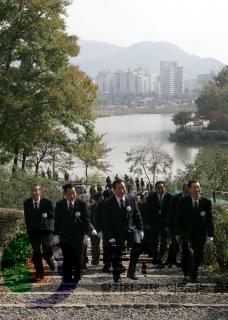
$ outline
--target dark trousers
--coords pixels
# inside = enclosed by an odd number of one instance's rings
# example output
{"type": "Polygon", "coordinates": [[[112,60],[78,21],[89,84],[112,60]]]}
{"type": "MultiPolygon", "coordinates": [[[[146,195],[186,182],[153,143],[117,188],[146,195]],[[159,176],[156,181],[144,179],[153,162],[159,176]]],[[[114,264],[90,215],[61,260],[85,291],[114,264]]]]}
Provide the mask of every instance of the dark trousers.
{"type": "Polygon", "coordinates": [[[98,266],[100,259],[100,238],[97,236],[93,236],[92,234],[91,239],[91,247],[92,261],[91,263],[95,265],[97,264],[98,266]]]}
{"type": "Polygon", "coordinates": [[[62,250],[63,260],[63,265],[62,270],[63,278],[64,282],[77,282],[80,280],[82,267],[83,257],[83,244],[79,243],[77,247],[72,247],[70,244],[62,243],[61,242],[60,246],[62,250]],[[74,279],[72,281],[72,277],[73,275],[74,279]]]}
{"type": "Polygon", "coordinates": [[[87,244],[83,244],[83,254],[82,252],[83,260],[83,266],[87,266],[86,265],[89,261],[89,259],[87,255],[87,251],[88,247],[87,244]]]}
{"type": "Polygon", "coordinates": [[[175,235],[172,235],[171,238],[171,244],[169,246],[168,253],[167,262],[173,264],[177,263],[177,261],[176,257],[179,251],[179,245],[175,238],[175,235]]]}
{"type": "Polygon", "coordinates": [[[198,269],[202,261],[203,257],[203,252],[205,241],[206,240],[198,239],[191,239],[191,241],[185,240],[183,240],[181,244],[182,256],[182,262],[181,262],[184,275],[185,276],[189,276],[193,279],[197,279],[198,273],[198,269]]]}
{"type": "Polygon", "coordinates": [[[52,243],[53,235],[52,233],[39,231],[35,231],[27,234],[32,247],[33,253],[32,259],[35,269],[37,273],[43,273],[44,269],[42,259],[43,257],[48,263],[48,260],[52,257],[53,253],[51,243],[52,243]]]}
{"type": "Polygon", "coordinates": [[[108,241],[109,240],[103,239],[103,240],[103,258],[104,268],[108,268],[107,269],[111,267],[112,255],[112,245],[111,247],[108,241]]]}
{"type": "Polygon", "coordinates": [[[149,230],[149,239],[151,250],[150,250],[152,253],[155,260],[163,261],[162,260],[162,259],[167,249],[167,243],[168,235],[166,230],[164,229],[166,228],[162,228],[159,230],[154,230],[156,229],[149,230]]]}
{"type": "MultiPolygon", "coordinates": [[[[128,273],[132,274],[135,272],[135,268],[139,257],[142,252],[141,240],[137,231],[133,231],[135,232],[130,232],[126,234],[126,241],[128,242],[128,246],[131,248],[130,253],[130,261],[128,271],[128,273]]],[[[123,254],[126,248],[125,243],[125,241],[120,241],[116,243],[116,246],[111,246],[110,249],[112,260],[113,272],[113,276],[118,275],[120,275],[121,271],[123,268],[122,264],[123,258],[124,260],[123,254]]]]}

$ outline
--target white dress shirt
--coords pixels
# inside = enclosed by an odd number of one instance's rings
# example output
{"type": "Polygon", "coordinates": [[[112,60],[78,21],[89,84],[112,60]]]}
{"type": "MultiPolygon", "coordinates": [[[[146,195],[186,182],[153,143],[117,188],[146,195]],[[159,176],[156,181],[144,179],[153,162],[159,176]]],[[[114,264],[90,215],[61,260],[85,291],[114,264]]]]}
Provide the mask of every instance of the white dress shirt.
{"type": "Polygon", "coordinates": [[[37,203],[37,207],[39,210],[40,205],[40,201],[41,199],[39,196],[39,198],[36,202],[33,198],[33,206],[35,210],[35,203],[37,203]]]}
{"type": "Polygon", "coordinates": [[[67,200],[68,211],[70,207],[70,203],[71,203],[73,208],[74,208],[74,201],[71,201],[67,200]]]}
{"type": "MultiPolygon", "coordinates": [[[[116,199],[120,208],[121,208],[121,198],[117,197],[115,193],[115,195],[116,199]]],[[[122,199],[124,203],[125,206],[125,197],[124,195],[122,199]]]]}

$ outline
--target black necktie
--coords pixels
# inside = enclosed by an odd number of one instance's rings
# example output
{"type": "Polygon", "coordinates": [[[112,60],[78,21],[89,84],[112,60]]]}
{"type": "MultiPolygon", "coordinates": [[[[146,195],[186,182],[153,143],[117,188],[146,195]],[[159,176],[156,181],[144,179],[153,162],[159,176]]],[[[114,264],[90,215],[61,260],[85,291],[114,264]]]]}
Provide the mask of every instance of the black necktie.
{"type": "Polygon", "coordinates": [[[71,201],[69,204],[69,211],[71,218],[73,215],[73,208],[74,210],[73,205],[71,201]]]}
{"type": "Polygon", "coordinates": [[[124,200],[122,199],[120,199],[120,208],[123,213],[124,210],[124,200]]]}
{"type": "Polygon", "coordinates": [[[163,198],[160,194],[159,197],[160,208],[162,208],[163,200],[163,198]]]}
{"type": "Polygon", "coordinates": [[[197,212],[198,210],[198,204],[196,200],[194,203],[194,207],[193,208],[194,212],[197,212]]]}
{"type": "Polygon", "coordinates": [[[38,203],[36,201],[34,205],[35,207],[35,211],[38,212],[38,203]]]}

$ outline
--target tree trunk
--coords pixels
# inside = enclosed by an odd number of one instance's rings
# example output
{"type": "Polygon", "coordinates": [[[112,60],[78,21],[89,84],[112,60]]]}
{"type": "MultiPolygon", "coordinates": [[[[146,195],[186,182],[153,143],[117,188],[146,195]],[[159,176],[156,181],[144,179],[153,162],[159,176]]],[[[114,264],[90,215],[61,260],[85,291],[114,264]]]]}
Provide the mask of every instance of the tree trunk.
{"type": "Polygon", "coordinates": [[[53,164],[52,165],[53,177],[54,179],[55,173],[55,169],[56,171],[55,164],[56,156],[55,155],[55,151],[53,154],[53,164]]]}
{"type": "Polygon", "coordinates": [[[22,165],[21,169],[23,170],[21,171],[25,171],[26,163],[27,154],[24,152],[23,151],[22,165]]]}
{"type": "Polygon", "coordinates": [[[16,173],[15,172],[18,166],[18,161],[19,149],[18,145],[15,146],[14,155],[14,160],[13,164],[12,173],[16,173]]]}
{"type": "Polygon", "coordinates": [[[151,183],[149,177],[145,168],[144,164],[142,162],[143,169],[149,182],[150,185],[151,183]]]}
{"type": "Polygon", "coordinates": [[[88,166],[86,163],[86,182],[85,180],[86,187],[87,189],[88,181],[88,166]]]}
{"type": "Polygon", "coordinates": [[[37,161],[35,167],[35,175],[38,175],[39,171],[39,161],[37,161]]]}

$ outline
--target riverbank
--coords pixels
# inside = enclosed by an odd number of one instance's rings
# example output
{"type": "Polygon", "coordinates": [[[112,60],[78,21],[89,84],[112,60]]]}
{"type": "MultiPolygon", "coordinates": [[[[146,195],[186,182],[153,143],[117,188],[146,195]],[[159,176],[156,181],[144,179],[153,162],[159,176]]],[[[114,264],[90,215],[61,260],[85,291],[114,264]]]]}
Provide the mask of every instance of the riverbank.
{"type": "Polygon", "coordinates": [[[193,112],[197,111],[197,110],[195,105],[180,105],[174,106],[166,105],[162,106],[158,105],[160,106],[145,106],[147,107],[141,106],[136,107],[134,106],[110,106],[94,107],[93,112],[96,117],[99,118],[115,116],[129,115],[134,114],[173,114],[177,113],[181,111],[189,111],[193,112]]]}
{"type": "Polygon", "coordinates": [[[180,143],[184,143],[190,145],[199,145],[215,143],[221,145],[228,145],[228,131],[214,131],[210,130],[198,131],[194,131],[188,130],[184,128],[178,128],[174,133],[170,133],[169,140],[172,142],[180,143]]]}

